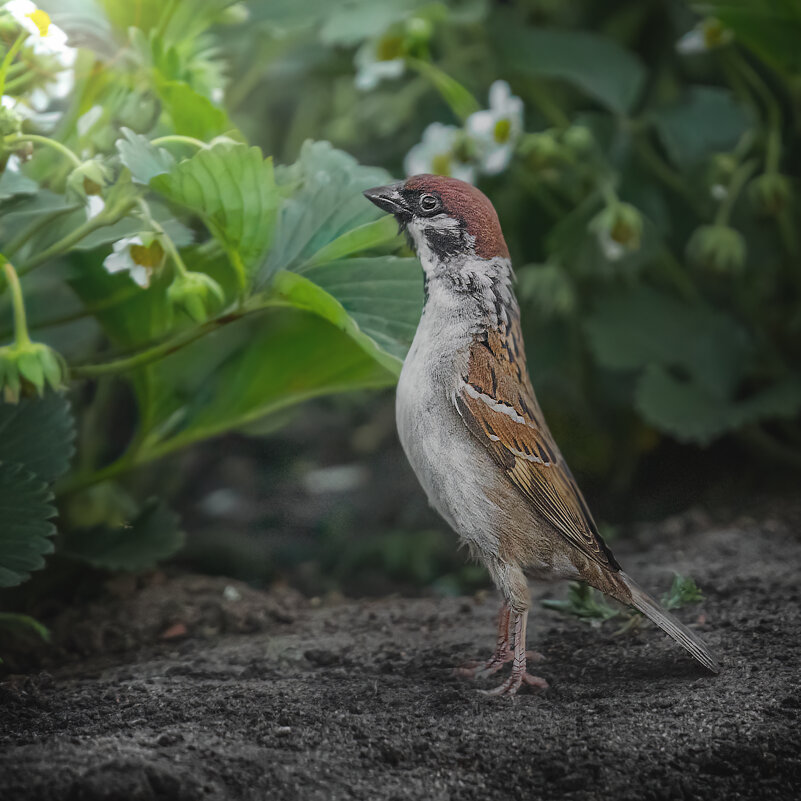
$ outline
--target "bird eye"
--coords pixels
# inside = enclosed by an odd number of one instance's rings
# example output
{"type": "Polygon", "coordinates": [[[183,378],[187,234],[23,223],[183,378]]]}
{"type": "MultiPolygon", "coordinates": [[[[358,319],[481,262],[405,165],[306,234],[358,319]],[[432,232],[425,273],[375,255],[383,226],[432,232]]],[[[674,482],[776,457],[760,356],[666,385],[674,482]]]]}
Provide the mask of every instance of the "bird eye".
{"type": "Polygon", "coordinates": [[[428,213],[432,212],[439,207],[439,200],[433,195],[429,194],[425,194],[420,197],[419,205],[422,211],[428,213]]]}

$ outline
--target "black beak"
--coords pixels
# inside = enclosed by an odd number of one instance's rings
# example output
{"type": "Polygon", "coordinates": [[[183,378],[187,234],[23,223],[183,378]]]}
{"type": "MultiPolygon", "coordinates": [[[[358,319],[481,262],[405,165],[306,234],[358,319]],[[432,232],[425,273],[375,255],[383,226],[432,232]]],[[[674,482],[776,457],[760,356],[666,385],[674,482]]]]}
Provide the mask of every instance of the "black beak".
{"type": "Polygon", "coordinates": [[[411,211],[408,206],[400,191],[403,183],[398,183],[389,185],[376,187],[364,191],[363,195],[381,209],[394,215],[402,223],[411,219],[411,211]]]}

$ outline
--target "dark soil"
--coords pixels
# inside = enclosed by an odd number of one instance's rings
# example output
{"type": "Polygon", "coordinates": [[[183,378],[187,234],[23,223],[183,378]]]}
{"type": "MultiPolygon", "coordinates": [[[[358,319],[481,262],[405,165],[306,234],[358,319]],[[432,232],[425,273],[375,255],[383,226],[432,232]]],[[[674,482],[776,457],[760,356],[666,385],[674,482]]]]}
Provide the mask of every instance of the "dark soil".
{"type": "Polygon", "coordinates": [[[264,594],[228,582],[194,577],[112,586],[101,603],[67,612],[53,622],[61,667],[6,677],[0,688],[0,795],[5,801],[119,799],[443,799],[795,799],[801,792],[801,585],[801,543],[792,525],[772,520],[698,529],[685,520],[650,528],[636,545],[615,548],[628,571],[657,592],[669,585],[671,568],[695,577],[707,599],[677,614],[697,627],[725,664],[720,676],[710,676],[653,627],[617,636],[614,620],[600,628],[538,608],[540,598],[564,593],[564,588],[535,585],[530,641],[547,659],[537,669],[552,685],[545,693],[522,692],[514,699],[490,698],[451,674],[451,666],[488,652],[494,636],[495,598],[390,600],[314,605],[288,592],[264,594]]]}

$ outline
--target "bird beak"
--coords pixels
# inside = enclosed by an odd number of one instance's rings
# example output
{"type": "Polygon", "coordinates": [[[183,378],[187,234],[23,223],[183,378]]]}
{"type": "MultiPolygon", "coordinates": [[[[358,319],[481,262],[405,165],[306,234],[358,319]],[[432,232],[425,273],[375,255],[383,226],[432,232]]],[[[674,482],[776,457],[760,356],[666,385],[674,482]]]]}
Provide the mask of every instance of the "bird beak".
{"type": "Polygon", "coordinates": [[[411,212],[405,200],[401,194],[400,189],[403,183],[398,183],[389,185],[376,187],[364,191],[363,195],[381,209],[392,214],[401,222],[407,221],[412,218],[411,212]]]}

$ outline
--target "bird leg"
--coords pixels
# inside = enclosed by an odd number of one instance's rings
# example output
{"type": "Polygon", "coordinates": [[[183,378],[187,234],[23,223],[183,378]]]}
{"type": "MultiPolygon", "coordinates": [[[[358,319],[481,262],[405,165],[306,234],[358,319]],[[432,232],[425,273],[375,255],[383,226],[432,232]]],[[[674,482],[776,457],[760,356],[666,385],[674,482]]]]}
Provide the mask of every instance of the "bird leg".
{"type": "MultiPolygon", "coordinates": [[[[495,650],[490,659],[470,662],[454,670],[456,675],[467,678],[481,678],[494,674],[504,665],[514,659],[515,651],[512,646],[513,637],[510,628],[512,613],[508,601],[504,601],[499,614],[498,631],[495,650]]],[[[523,638],[524,657],[538,662],[543,659],[542,655],[533,651],[525,651],[525,632],[523,638]]]]}
{"type": "Polygon", "coordinates": [[[514,695],[523,684],[540,689],[546,689],[549,685],[544,679],[527,673],[526,631],[528,610],[510,612],[514,633],[514,646],[512,660],[512,671],[508,679],[496,688],[485,692],[489,695],[514,695]]]}
{"type": "Polygon", "coordinates": [[[510,644],[509,627],[511,610],[508,602],[504,601],[499,614],[498,631],[495,651],[489,660],[470,662],[454,670],[456,675],[471,679],[490,675],[496,672],[507,662],[513,658],[513,652],[510,644]]]}

